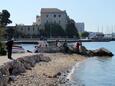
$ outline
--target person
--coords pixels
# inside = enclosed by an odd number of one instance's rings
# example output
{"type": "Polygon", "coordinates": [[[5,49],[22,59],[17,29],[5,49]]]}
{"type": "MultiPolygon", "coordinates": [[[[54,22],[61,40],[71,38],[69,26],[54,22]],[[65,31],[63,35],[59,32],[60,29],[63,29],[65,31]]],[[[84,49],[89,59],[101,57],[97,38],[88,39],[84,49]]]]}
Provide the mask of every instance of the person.
{"type": "Polygon", "coordinates": [[[82,51],[82,42],[79,42],[79,53],[83,52],[82,51]]]}
{"type": "Polygon", "coordinates": [[[60,40],[56,40],[56,47],[61,48],[62,44],[58,41],[60,40]]]}
{"type": "Polygon", "coordinates": [[[68,53],[69,48],[68,47],[66,39],[63,45],[64,49],[64,53],[68,53]]]}
{"type": "Polygon", "coordinates": [[[76,44],[76,52],[79,53],[79,49],[80,43],[78,41],[76,44]]]}
{"type": "Polygon", "coordinates": [[[39,51],[39,47],[37,46],[35,46],[34,53],[38,53],[39,51]]]}
{"type": "Polygon", "coordinates": [[[8,40],[6,44],[6,46],[8,54],[8,59],[13,59],[12,56],[12,47],[14,42],[13,39],[12,40],[8,40]]]}

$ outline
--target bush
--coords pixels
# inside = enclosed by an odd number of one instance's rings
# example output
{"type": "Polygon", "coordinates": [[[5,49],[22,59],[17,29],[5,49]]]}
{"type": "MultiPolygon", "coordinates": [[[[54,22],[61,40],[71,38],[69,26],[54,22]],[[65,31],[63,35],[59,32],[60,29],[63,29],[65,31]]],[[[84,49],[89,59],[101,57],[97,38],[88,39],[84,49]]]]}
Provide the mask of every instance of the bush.
{"type": "Polygon", "coordinates": [[[0,42],[0,55],[6,55],[5,45],[4,44],[0,42]]]}

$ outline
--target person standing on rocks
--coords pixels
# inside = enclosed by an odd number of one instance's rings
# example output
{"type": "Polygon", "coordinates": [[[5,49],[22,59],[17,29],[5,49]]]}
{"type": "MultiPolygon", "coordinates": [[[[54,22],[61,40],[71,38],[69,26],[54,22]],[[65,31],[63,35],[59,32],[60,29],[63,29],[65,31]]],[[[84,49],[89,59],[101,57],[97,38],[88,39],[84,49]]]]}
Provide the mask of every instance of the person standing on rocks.
{"type": "Polygon", "coordinates": [[[78,41],[76,44],[76,52],[79,53],[79,51],[80,43],[78,41]]]}
{"type": "Polygon", "coordinates": [[[64,53],[68,53],[69,48],[68,47],[68,46],[66,39],[63,45],[64,51],[64,53]]]}
{"type": "Polygon", "coordinates": [[[12,56],[12,47],[14,42],[12,38],[11,40],[8,40],[6,44],[6,46],[8,54],[8,59],[13,59],[12,56]]]}

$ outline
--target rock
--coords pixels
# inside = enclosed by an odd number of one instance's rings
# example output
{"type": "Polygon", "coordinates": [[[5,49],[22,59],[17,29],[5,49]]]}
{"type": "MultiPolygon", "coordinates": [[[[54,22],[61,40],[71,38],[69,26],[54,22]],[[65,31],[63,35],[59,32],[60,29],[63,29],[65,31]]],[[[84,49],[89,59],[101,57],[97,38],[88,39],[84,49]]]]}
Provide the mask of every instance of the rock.
{"type": "Polygon", "coordinates": [[[16,60],[18,60],[22,63],[25,68],[26,69],[31,70],[31,64],[24,60],[24,58],[19,58],[16,60]]]}
{"type": "Polygon", "coordinates": [[[89,52],[88,51],[85,46],[80,46],[79,51],[80,54],[83,55],[88,55],[89,52]]]}
{"type": "Polygon", "coordinates": [[[46,56],[40,55],[39,57],[40,61],[47,62],[51,61],[51,59],[50,58],[46,56]]]}
{"type": "Polygon", "coordinates": [[[41,61],[48,62],[52,60],[48,57],[47,56],[43,56],[43,54],[36,54],[38,55],[27,56],[19,58],[15,60],[10,61],[5,63],[1,66],[0,67],[0,86],[7,86],[7,84],[8,82],[14,80],[12,81],[16,80],[16,75],[26,72],[26,69],[31,69],[31,67],[34,67],[36,63],[41,61]]]}
{"type": "Polygon", "coordinates": [[[36,54],[38,55],[34,55],[35,62],[38,63],[40,60],[40,55],[44,56],[41,54],[36,54]]]}
{"type": "Polygon", "coordinates": [[[86,53],[87,56],[95,56],[94,52],[91,50],[87,50],[86,53]]]}
{"type": "Polygon", "coordinates": [[[9,77],[9,82],[12,81],[16,81],[17,79],[18,78],[14,75],[13,75],[9,77]]]}
{"type": "Polygon", "coordinates": [[[7,86],[7,84],[9,80],[9,73],[7,68],[5,68],[7,67],[3,65],[1,66],[0,67],[0,86],[7,86]]]}
{"type": "Polygon", "coordinates": [[[24,62],[31,65],[31,67],[34,67],[36,63],[35,58],[34,60],[33,56],[26,56],[22,59],[24,59],[24,62]]]}
{"type": "Polygon", "coordinates": [[[20,61],[16,60],[13,62],[13,67],[12,74],[14,75],[17,74],[15,75],[22,73],[24,73],[26,71],[24,66],[20,61]]]}
{"type": "Polygon", "coordinates": [[[104,48],[99,48],[101,49],[97,49],[93,51],[94,55],[97,56],[113,56],[112,52],[111,52],[108,50],[104,48]]]}

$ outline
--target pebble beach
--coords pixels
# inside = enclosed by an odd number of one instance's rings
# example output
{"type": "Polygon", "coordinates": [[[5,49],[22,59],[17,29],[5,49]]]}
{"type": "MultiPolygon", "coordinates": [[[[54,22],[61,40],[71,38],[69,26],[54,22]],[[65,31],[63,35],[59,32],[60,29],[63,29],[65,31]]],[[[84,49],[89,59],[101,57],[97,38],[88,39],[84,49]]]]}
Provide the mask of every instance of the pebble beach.
{"type": "Polygon", "coordinates": [[[43,53],[43,55],[50,57],[51,61],[47,62],[40,62],[35,65],[35,67],[34,67],[30,70],[28,70],[24,73],[22,73],[19,75],[15,77],[14,81],[12,81],[7,85],[10,86],[71,86],[71,84],[67,82],[70,80],[66,79],[66,78],[73,66],[78,62],[84,61],[86,58],[86,57],[79,55],[75,54],[71,54],[55,53],[43,53]]]}

